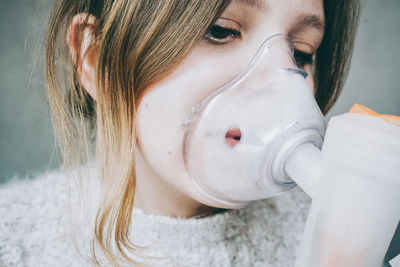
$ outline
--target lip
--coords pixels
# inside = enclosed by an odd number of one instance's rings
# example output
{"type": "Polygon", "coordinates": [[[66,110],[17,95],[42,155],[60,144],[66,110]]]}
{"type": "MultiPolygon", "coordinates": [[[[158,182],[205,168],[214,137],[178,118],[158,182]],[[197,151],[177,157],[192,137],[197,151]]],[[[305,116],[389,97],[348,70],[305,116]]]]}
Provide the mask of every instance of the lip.
{"type": "Polygon", "coordinates": [[[225,137],[225,141],[228,145],[232,147],[238,144],[240,141],[242,134],[240,129],[236,127],[234,128],[230,128],[226,133],[225,137]]]}

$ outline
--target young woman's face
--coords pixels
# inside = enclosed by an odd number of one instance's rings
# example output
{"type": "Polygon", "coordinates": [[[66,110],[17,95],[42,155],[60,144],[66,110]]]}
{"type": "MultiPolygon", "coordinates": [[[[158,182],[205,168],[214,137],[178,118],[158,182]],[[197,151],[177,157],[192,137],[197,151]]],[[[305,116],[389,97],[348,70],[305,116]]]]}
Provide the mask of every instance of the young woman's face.
{"type": "Polygon", "coordinates": [[[212,206],[219,206],[205,199],[194,190],[185,168],[183,154],[184,121],[192,106],[198,103],[214,90],[233,78],[246,67],[252,57],[265,39],[274,34],[284,34],[290,37],[294,44],[295,54],[298,66],[308,73],[307,82],[313,91],[313,77],[311,72],[313,56],[323,38],[324,29],[323,0],[234,0],[209,30],[206,35],[184,60],[170,75],[147,88],[139,103],[137,117],[138,137],[138,147],[140,155],[144,160],[138,163],[138,179],[145,179],[149,175],[179,192],[202,203],[212,206]]]}

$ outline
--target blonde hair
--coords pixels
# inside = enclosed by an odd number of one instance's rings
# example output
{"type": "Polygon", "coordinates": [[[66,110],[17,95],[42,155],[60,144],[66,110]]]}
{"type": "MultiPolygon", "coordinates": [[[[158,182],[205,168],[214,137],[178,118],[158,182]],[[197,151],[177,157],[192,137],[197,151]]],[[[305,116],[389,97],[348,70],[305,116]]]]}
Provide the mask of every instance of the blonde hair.
{"type": "MultiPolygon", "coordinates": [[[[93,157],[92,148],[95,144],[95,158],[100,169],[99,175],[105,189],[97,212],[94,229],[95,244],[99,246],[108,260],[116,266],[125,261],[137,263],[126,255],[126,250],[133,252],[135,247],[130,241],[129,235],[136,183],[135,170],[135,110],[139,97],[148,86],[165,75],[185,57],[198,40],[202,38],[211,24],[216,20],[227,5],[229,1],[213,0],[198,0],[184,1],[180,0],[156,1],[88,1],[73,1],[65,0],[56,2],[51,15],[46,43],[46,67],[49,99],[53,122],[64,161],[64,168],[78,170],[93,157]],[[75,15],[82,12],[95,16],[97,20],[93,41],[99,48],[97,67],[96,102],[89,96],[79,83],[75,64],[69,53],[65,38],[68,26],[75,15]]],[[[93,250],[94,261],[99,265],[95,251],[93,250]]],[[[82,29],[86,27],[84,22],[82,29]]]]}
{"type": "MultiPolygon", "coordinates": [[[[118,266],[123,262],[137,263],[126,254],[126,250],[134,252],[136,247],[131,243],[129,236],[136,184],[134,147],[136,139],[135,118],[135,111],[140,97],[149,85],[168,74],[189,52],[192,47],[203,37],[207,30],[229,4],[230,0],[153,0],[149,1],[95,0],[82,0],[76,1],[62,0],[56,2],[51,14],[46,42],[46,68],[50,108],[59,146],[61,148],[65,169],[77,170],[94,157],[100,169],[99,178],[103,183],[104,190],[94,224],[94,243],[99,246],[106,257],[113,265],[118,266]],[[73,17],[81,12],[92,15],[97,18],[92,44],[98,45],[99,53],[97,62],[96,87],[97,101],[93,100],[79,83],[76,67],[80,62],[74,62],[68,50],[66,39],[66,33],[73,17]]],[[[344,6],[336,12],[334,7],[326,6],[329,36],[325,36],[322,48],[317,54],[317,99],[322,110],[326,112],[337,97],[346,73],[353,45],[355,30],[348,30],[338,39],[339,33],[344,29],[354,29],[358,15],[358,5],[355,1],[338,1],[344,6]],[[318,70],[321,61],[325,68],[334,67],[339,71],[329,73],[318,70]],[[322,84],[322,80],[339,80],[331,85],[322,84]],[[323,58],[327,59],[336,58],[331,66],[323,58]],[[347,52],[340,54],[344,47],[347,52]]],[[[96,263],[100,265],[94,249],[93,256],[96,263]]],[[[85,179],[84,175],[80,174],[78,179],[85,179]]],[[[87,25],[82,23],[82,32],[87,25]]]]}

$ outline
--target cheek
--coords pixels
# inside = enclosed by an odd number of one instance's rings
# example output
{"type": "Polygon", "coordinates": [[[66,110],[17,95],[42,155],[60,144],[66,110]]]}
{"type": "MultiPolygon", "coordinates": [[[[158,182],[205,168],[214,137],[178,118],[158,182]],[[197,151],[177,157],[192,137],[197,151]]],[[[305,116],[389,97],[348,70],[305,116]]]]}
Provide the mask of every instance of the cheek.
{"type": "Polygon", "coordinates": [[[169,183],[178,185],[182,183],[182,176],[186,175],[183,156],[183,148],[184,130],[183,123],[191,108],[214,90],[234,77],[244,67],[239,64],[235,64],[233,68],[227,68],[225,64],[220,64],[225,60],[222,58],[210,57],[198,49],[191,53],[169,76],[147,88],[139,103],[136,120],[137,126],[137,137],[139,148],[150,167],[161,177],[169,183]]]}

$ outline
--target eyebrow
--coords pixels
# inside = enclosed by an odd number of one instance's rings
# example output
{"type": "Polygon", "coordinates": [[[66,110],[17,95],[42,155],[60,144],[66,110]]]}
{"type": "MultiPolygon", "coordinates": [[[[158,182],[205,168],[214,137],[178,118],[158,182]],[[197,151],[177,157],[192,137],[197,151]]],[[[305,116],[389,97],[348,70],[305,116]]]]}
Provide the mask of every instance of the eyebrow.
{"type": "Polygon", "coordinates": [[[300,30],[306,27],[311,27],[323,32],[325,28],[325,24],[324,23],[320,18],[319,16],[315,15],[306,14],[302,14],[297,18],[295,30],[292,31],[300,30]]]}
{"type": "MultiPolygon", "coordinates": [[[[323,32],[325,28],[325,24],[324,23],[319,16],[315,15],[303,14],[301,14],[296,21],[296,26],[294,30],[291,31],[295,32],[305,28],[308,27],[314,28],[322,32],[323,32]]],[[[266,9],[267,7],[266,1],[262,0],[234,0],[235,3],[249,6],[257,9],[262,10],[266,9]]]]}

